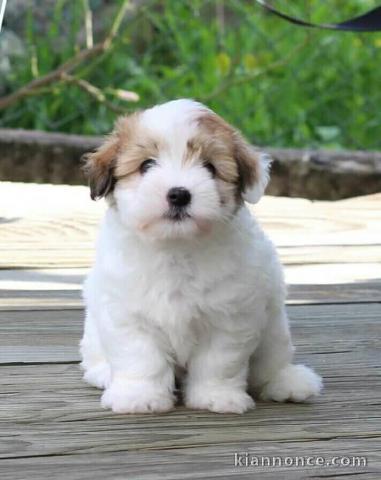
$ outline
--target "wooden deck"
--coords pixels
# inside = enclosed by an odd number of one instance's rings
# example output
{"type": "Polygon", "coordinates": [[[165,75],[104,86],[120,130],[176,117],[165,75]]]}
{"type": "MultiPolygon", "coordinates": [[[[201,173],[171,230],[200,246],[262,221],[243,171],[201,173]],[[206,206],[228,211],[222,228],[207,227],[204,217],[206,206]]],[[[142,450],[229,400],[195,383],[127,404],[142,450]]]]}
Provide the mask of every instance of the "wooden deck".
{"type": "Polygon", "coordinates": [[[381,479],[380,343],[381,321],[381,194],[331,203],[281,198],[266,197],[254,210],[277,245],[286,268],[286,277],[290,285],[288,307],[298,360],[314,367],[325,379],[325,393],[311,405],[279,404],[258,402],[256,410],[242,416],[190,411],[180,407],[171,413],[159,415],[115,415],[100,408],[98,391],[82,382],[78,361],[78,345],[83,317],[80,293],[81,283],[92,258],[95,226],[104,209],[103,203],[91,203],[85,187],[0,183],[0,480],[83,479],[230,479],[235,477],[285,479],[347,478],[381,479]],[[235,453],[258,457],[282,457],[282,466],[235,466],[235,453]],[[332,457],[366,457],[367,466],[331,466],[332,457]],[[303,457],[324,458],[324,466],[287,466],[287,458],[303,457]]]}

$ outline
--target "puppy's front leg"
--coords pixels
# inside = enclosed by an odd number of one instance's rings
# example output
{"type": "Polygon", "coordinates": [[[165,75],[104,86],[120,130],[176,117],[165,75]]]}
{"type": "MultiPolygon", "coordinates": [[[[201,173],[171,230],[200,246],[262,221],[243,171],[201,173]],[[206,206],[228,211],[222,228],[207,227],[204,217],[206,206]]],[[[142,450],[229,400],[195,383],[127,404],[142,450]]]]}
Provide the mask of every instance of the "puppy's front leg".
{"type": "Polygon", "coordinates": [[[242,413],[255,406],[253,399],[246,393],[248,371],[249,347],[251,342],[246,338],[237,338],[231,331],[212,331],[210,336],[201,339],[188,364],[188,374],[185,391],[185,401],[187,408],[204,409],[219,413],[242,413]]]}
{"type": "Polygon", "coordinates": [[[105,338],[108,359],[110,363],[112,375],[111,382],[102,395],[102,407],[110,408],[116,413],[139,413],[162,412],[170,410],[174,404],[174,374],[173,367],[168,356],[153,334],[134,327],[116,329],[116,331],[106,333],[105,338]]]}

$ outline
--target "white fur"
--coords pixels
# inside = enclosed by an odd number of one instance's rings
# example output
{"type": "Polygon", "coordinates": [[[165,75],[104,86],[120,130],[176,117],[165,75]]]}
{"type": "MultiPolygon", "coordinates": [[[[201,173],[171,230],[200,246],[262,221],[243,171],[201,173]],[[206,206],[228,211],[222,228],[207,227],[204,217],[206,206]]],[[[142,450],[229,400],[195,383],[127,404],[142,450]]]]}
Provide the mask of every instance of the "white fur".
{"type": "MultiPolygon", "coordinates": [[[[143,112],[143,122],[147,129],[169,140],[169,147],[157,160],[159,164],[141,179],[126,185],[118,182],[100,230],[95,263],[85,283],[86,321],[81,347],[85,380],[98,388],[103,388],[102,405],[118,413],[155,412],[167,411],[174,406],[175,373],[179,368],[187,373],[182,376],[185,402],[188,407],[223,412],[241,413],[255,406],[248,392],[260,391],[265,399],[303,401],[320,391],[321,379],[307,367],[291,365],[293,352],[284,304],[285,290],[281,266],[274,248],[244,204],[235,212],[235,205],[228,203],[221,206],[214,181],[205,169],[198,165],[185,166],[180,163],[188,139],[194,134],[192,119],[204,106],[188,100],[179,100],[143,112]],[[165,196],[168,189],[175,186],[187,187],[192,193],[191,218],[178,223],[162,218],[167,206],[165,196]]],[[[268,161],[264,157],[261,178],[250,200],[255,201],[263,194],[268,174],[268,161]]]]}

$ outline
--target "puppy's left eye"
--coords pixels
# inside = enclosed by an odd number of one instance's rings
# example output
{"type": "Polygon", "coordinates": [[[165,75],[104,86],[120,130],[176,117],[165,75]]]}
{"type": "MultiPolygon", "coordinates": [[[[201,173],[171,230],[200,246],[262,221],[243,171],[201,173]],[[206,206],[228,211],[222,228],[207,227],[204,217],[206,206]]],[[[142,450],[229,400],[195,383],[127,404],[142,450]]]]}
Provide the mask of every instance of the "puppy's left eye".
{"type": "Polygon", "coordinates": [[[204,164],[204,167],[209,171],[213,178],[214,176],[215,178],[216,173],[216,169],[212,163],[208,162],[204,164]]]}
{"type": "Polygon", "coordinates": [[[143,162],[139,168],[140,173],[143,174],[147,171],[153,166],[157,163],[154,159],[148,159],[144,161],[143,162]]]}

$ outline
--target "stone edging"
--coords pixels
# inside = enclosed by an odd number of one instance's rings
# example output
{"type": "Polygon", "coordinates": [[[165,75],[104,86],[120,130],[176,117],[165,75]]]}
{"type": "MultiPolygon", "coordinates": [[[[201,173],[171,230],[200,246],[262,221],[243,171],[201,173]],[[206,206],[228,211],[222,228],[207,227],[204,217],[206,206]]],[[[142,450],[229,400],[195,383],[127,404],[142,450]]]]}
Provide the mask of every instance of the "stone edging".
{"type": "MultiPolygon", "coordinates": [[[[326,200],[331,200],[381,192],[381,152],[310,150],[264,148],[274,159],[270,184],[267,190],[267,194],[326,200]]],[[[66,184],[84,184],[85,180],[80,168],[80,159],[83,154],[96,148],[103,137],[74,135],[22,130],[0,129],[0,180],[9,181],[66,184]]]]}

